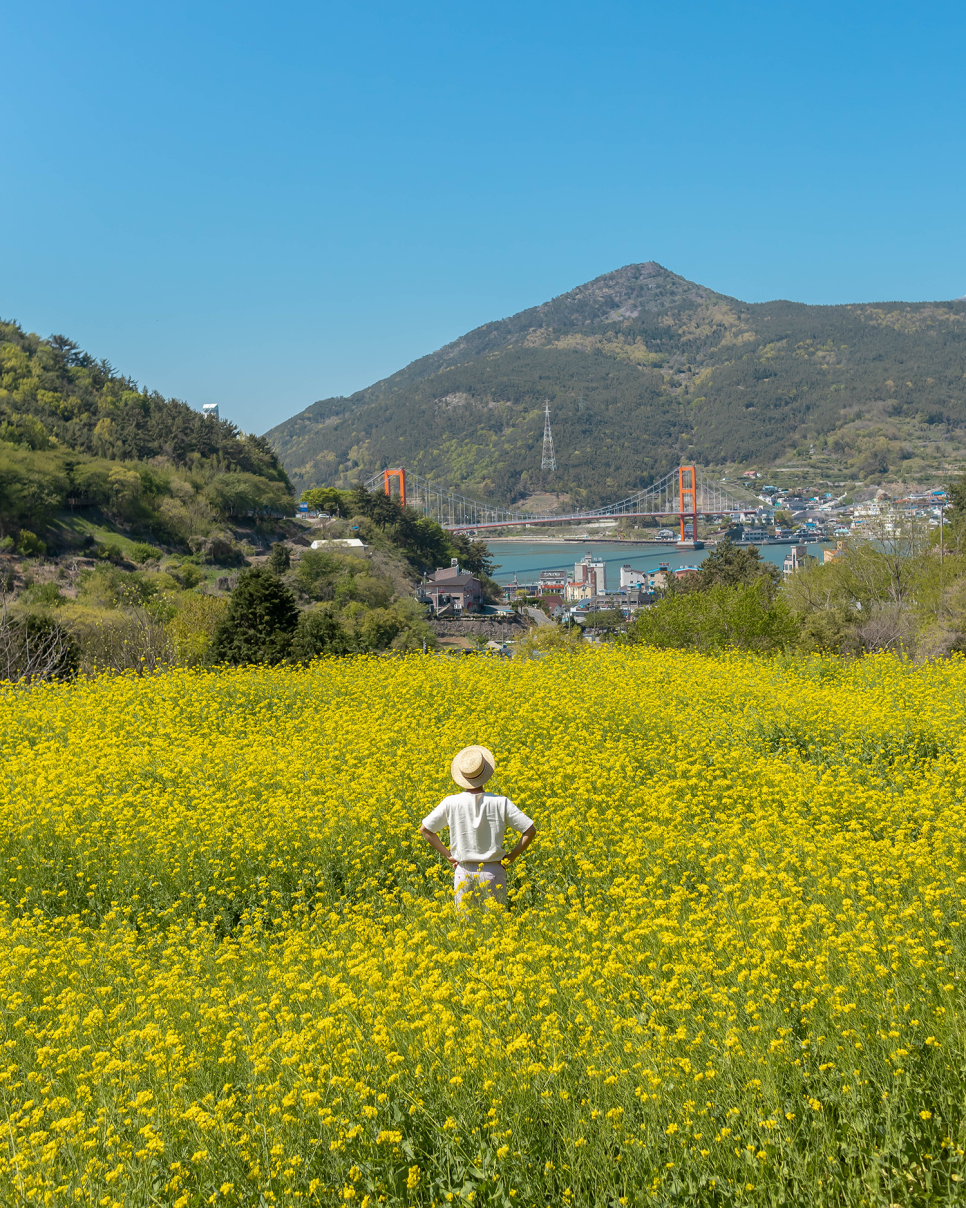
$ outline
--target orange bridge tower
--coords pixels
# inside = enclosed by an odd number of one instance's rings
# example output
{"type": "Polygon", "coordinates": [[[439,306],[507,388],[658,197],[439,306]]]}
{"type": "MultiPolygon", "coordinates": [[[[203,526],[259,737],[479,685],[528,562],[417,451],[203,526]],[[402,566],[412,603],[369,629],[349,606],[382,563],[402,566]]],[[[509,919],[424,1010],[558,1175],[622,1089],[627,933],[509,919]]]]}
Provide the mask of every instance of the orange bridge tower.
{"type": "Polygon", "coordinates": [[[698,541],[697,479],[696,466],[682,466],[678,467],[678,478],[680,515],[680,539],[682,543],[686,540],[685,527],[688,517],[692,525],[692,541],[698,541]]]}

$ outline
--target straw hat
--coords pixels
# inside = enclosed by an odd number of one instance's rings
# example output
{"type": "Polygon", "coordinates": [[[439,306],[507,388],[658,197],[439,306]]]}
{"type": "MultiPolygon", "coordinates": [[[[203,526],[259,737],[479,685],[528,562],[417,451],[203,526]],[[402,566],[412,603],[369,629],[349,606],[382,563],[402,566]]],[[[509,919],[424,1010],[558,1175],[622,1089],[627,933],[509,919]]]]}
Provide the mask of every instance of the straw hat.
{"type": "Polygon", "coordinates": [[[470,789],[479,787],[491,777],[495,769],[495,760],[491,751],[484,747],[473,745],[463,749],[454,756],[451,765],[451,774],[454,781],[462,787],[470,789]]]}

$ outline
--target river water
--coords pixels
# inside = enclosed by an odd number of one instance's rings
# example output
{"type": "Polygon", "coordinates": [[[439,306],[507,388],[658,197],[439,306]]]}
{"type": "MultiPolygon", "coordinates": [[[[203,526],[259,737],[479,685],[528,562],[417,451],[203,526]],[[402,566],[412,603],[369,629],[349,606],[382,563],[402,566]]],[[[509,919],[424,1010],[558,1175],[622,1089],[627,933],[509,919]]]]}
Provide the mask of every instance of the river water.
{"type": "MultiPolygon", "coordinates": [[[[642,545],[629,542],[581,542],[506,540],[493,539],[486,542],[497,567],[493,577],[500,583],[511,582],[515,576],[521,584],[536,582],[542,570],[567,569],[572,577],[574,565],[589,552],[606,563],[607,591],[619,590],[621,565],[629,565],[635,569],[650,571],[657,570],[660,563],[667,562],[671,568],[699,565],[711,550],[679,550],[672,544],[665,547],[654,544],[642,545]]],[[[759,546],[761,557],[781,567],[791,544],[759,546]]],[[[809,543],[807,547],[809,553],[821,558],[821,550],[830,546],[809,543]]]]}

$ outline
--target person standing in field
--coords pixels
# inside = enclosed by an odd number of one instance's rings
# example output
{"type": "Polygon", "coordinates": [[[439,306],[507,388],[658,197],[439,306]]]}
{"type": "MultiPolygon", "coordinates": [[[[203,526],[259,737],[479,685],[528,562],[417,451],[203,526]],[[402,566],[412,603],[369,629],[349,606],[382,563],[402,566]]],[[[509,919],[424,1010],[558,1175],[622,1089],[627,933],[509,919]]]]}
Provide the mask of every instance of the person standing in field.
{"type": "Polygon", "coordinates": [[[506,902],[507,868],[532,843],[536,835],[536,825],[505,796],[485,792],[483,787],[495,770],[494,756],[486,747],[469,746],[457,753],[451,764],[451,777],[465,791],[445,797],[420,825],[420,833],[454,868],[454,891],[457,908],[467,896],[476,905],[491,897],[501,904],[506,902]],[[521,838],[511,851],[503,852],[503,839],[508,824],[521,833],[521,838]],[[437,836],[446,827],[450,829],[450,850],[437,836]]]}

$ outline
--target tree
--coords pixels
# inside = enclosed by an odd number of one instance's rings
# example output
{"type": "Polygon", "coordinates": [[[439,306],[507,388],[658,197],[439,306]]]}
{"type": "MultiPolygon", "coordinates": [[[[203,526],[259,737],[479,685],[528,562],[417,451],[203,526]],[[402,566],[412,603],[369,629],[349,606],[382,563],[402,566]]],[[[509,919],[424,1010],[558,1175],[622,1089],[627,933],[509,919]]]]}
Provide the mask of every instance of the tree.
{"type": "Polygon", "coordinates": [[[949,627],[948,605],[953,603],[949,590],[961,569],[959,557],[945,559],[950,578],[945,579],[941,560],[928,552],[929,527],[916,517],[896,513],[871,519],[863,528],[866,535],[845,541],[831,563],[804,567],[787,580],[782,595],[803,624],[802,645],[804,649],[825,648],[843,651],[912,650],[916,645],[916,631],[921,622],[936,623],[942,631],[949,627]]]}
{"type": "Polygon", "coordinates": [[[540,625],[532,628],[524,639],[514,644],[513,651],[514,657],[527,658],[535,656],[540,657],[550,653],[574,653],[583,647],[583,633],[580,626],[576,625],[566,628],[556,625],[548,626],[540,625]]]}
{"type": "Polygon", "coordinates": [[[793,644],[798,637],[800,626],[784,601],[772,599],[763,576],[756,581],[733,587],[717,584],[704,591],[672,593],[655,606],[640,611],[627,633],[627,642],[676,649],[695,649],[706,652],[731,648],[771,653],[793,644]]]}
{"type": "Polygon", "coordinates": [[[212,640],[211,657],[214,662],[225,662],[237,665],[256,663],[278,664],[288,657],[298,621],[298,610],[294,595],[275,575],[265,568],[252,568],[241,572],[237,585],[231,595],[227,613],[216,629],[212,640]]]}
{"type": "Polygon", "coordinates": [[[774,522],[777,527],[787,527],[793,523],[793,517],[791,512],[783,509],[776,511],[774,518],[774,522]]]}
{"type": "Polygon", "coordinates": [[[346,499],[348,492],[340,491],[334,488],[313,488],[302,492],[298,502],[306,503],[310,508],[328,513],[332,516],[341,517],[347,514],[346,499]]]}
{"type": "Polygon", "coordinates": [[[192,666],[205,661],[215,631],[227,612],[229,601],[223,597],[189,591],[181,594],[177,601],[176,610],[166,627],[174,647],[175,656],[181,665],[192,666]]]}
{"type": "Polygon", "coordinates": [[[351,637],[337,617],[323,609],[303,612],[299,618],[292,643],[291,656],[296,662],[307,663],[323,655],[344,655],[350,653],[357,648],[351,637]]]}
{"type": "Polygon", "coordinates": [[[215,475],[208,484],[205,493],[210,504],[224,516],[243,516],[251,514],[255,516],[291,514],[292,504],[291,495],[285,486],[257,475],[240,471],[215,475]]]}
{"type": "Polygon", "coordinates": [[[452,533],[447,536],[462,569],[482,579],[491,576],[496,566],[485,541],[481,540],[471,540],[465,533],[452,533]]]}
{"type": "Polygon", "coordinates": [[[859,599],[863,593],[869,600],[901,607],[915,590],[915,584],[921,569],[921,562],[929,547],[929,525],[920,518],[894,512],[869,519],[863,527],[867,539],[848,540],[842,556],[836,560],[846,567],[854,586],[854,593],[859,599]]]}
{"type": "Polygon", "coordinates": [[[757,546],[739,547],[727,538],[711,552],[700,565],[697,572],[682,577],[676,585],[681,592],[706,591],[716,586],[734,587],[762,582],[769,596],[773,596],[780,580],[778,567],[762,558],[757,546]]]}
{"type": "Polygon", "coordinates": [[[614,634],[625,626],[626,620],[620,609],[610,609],[599,611],[592,614],[592,627],[610,634],[614,634]]]}
{"type": "Polygon", "coordinates": [[[383,528],[389,528],[398,522],[404,510],[398,500],[379,490],[370,492],[359,482],[350,494],[350,504],[353,514],[373,520],[383,528]]]}
{"type": "Polygon", "coordinates": [[[374,607],[366,610],[360,614],[356,632],[361,649],[373,651],[388,648],[399,635],[407,628],[406,619],[396,611],[390,608],[374,607]]]}
{"type": "Polygon", "coordinates": [[[949,506],[944,517],[944,543],[960,553],[966,545],[966,475],[962,475],[946,484],[949,506]]]}
{"type": "Polygon", "coordinates": [[[291,557],[289,548],[283,542],[277,542],[272,545],[268,562],[268,569],[277,576],[281,576],[290,568],[291,562],[291,557]]]}

